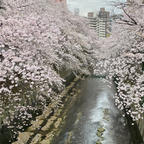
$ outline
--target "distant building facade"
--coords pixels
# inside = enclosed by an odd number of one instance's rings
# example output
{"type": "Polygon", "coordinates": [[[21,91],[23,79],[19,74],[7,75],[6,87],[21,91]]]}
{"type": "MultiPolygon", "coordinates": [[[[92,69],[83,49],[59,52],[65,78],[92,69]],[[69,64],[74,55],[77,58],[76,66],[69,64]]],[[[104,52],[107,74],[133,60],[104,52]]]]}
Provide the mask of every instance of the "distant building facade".
{"type": "Polygon", "coordinates": [[[57,2],[62,2],[66,3],[66,0],[54,0],[57,2]]]}
{"type": "Polygon", "coordinates": [[[80,16],[79,15],[80,11],[79,8],[75,8],[74,11],[74,15],[80,16]]]}
{"type": "Polygon", "coordinates": [[[99,36],[102,37],[108,37],[109,36],[110,26],[110,12],[106,11],[105,12],[105,8],[101,8],[98,15],[99,19],[99,36]]]}
{"type": "Polygon", "coordinates": [[[105,8],[101,8],[98,14],[96,14],[93,12],[89,12],[87,17],[88,17],[90,28],[95,30],[99,38],[100,37],[108,37],[110,35],[109,31],[111,31],[111,25],[110,27],[111,23],[110,14],[108,11],[105,11],[105,8]]]}
{"type": "Polygon", "coordinates": [[[55,2],[59,2],[63,3],[64,6],[68,5],[67,4],[67,0],[55,0],[55,2]]]}

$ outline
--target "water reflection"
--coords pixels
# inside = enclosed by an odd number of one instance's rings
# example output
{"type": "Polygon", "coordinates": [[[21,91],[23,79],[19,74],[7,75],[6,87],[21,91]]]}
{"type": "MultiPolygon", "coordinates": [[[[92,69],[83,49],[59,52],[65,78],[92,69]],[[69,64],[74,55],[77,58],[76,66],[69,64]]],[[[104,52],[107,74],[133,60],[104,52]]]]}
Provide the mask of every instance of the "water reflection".
{"type": "Polygon", "coordinates": [[[125,125],[125,121],[118,110],[114,105],[113,97],[114,93],[114,92],[113,88],[108,87],[106,83],[101,79],[96,79],[90,78],[82,82],[81,87],[82,91],[81,95],[82,95],[80,99],[69,114],[68,120],[66,125],[58,139],[56,140],[55,144],[129,144],[130,142],[130,135],[127,126],[125,125]]]}

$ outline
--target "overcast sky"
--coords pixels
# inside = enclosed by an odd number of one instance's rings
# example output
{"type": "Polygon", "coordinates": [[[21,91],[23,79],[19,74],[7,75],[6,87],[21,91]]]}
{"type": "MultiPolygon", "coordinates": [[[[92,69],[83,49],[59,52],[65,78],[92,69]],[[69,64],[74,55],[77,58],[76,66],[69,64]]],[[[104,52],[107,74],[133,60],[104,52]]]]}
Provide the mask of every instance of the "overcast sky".
{"type": "Polygon", "coordinates": [[[74,11],[75,8],[79,8],[80,12],[80,15],[87,16],[87,12],[94,11],[100,11],[98,10],[102,7],[104,7],[107,9],[105,10],[112,11],[114,10],[116,12],[118,11],[111,6],[112,2],[113,1],[123,1],[125,0],[67,0],[67,2],[69,10],[74,11]]]}

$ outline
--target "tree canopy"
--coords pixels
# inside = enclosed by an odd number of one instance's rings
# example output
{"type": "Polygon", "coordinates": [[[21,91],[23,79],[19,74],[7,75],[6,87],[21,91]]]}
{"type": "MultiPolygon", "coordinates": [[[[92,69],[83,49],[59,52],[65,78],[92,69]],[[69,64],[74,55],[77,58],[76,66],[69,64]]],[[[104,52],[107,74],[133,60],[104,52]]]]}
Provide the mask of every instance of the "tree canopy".
{"type": "Polygon", "coordinates": [[[119,109],[124,110],[126,110],[126,113],[131,116],[133,120],[137,120],[143,118],[144,110],[144,14],[143,16],[144,10],[144,6],[141,0],[138,1],[137,0],[131,1],[124,3],[116,3],[116,6],[123,10],[123,17],[117,20],[113,26],[112,35],[111,37],[103,41],[101,41],[102,46],[101,50],[104,54],[105,55],[101,58],[104,60],[97,63],[97,67],[95,71],[96,73],[98,67],[100,66],[105,70],[102,72],[108,73],[108,77],[110,78],[114,77],[116,81],[117,85],[117,93],[114,98],[115,98],[115,102],[119,109]]]}
{"type": "MultiPolygon", "coordinates": [[[[58,96],[57,92],[63,90],[63,83],[64,79],[61,77],[60,73],[64,71],[70,71],[75,74],[89,74],[95,62],[94,55],[96,54],[95,50],[98,46],[96,37],[93,32],[88,29],[84,19],[74,16],[62,7],[50,0],[5,0],[2,4],[3,9],[1,9],[0,20],[0,30],[1,28],[0,37],[0,85],[0,117],[1,123],[12,126],[11,121],[16,118],[25,120],[29,120],[32,116],[29,111],[35,111],[38,109],[42,109],[46,106],[47,100],[55,100],[58,96]]],[[[21,125],[16,126],[21,128],[21,125]]]]}

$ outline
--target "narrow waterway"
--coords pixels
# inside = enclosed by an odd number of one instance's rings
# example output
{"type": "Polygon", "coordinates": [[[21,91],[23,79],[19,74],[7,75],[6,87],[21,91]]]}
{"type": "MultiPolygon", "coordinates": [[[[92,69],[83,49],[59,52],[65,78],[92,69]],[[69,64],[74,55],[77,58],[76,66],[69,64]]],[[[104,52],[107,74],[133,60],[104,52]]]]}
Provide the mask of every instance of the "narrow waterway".
{"type": "Polygon", "coordinates": [[[78,99],[77,103],[69,113],[69,114],[65,127],[64,127],[62,132],[59,137],[55,140],[54,144],[130,144],[130,134],[127,127],[125,119],[123,118],[117,108],[115,107],[113,99],[114,92],[113,88],[108,87],[106,83],[105,84],[104,79],[100,79],[90,78],[82,82],[81,87],[82,90],[80,99],[78,99]]]}

